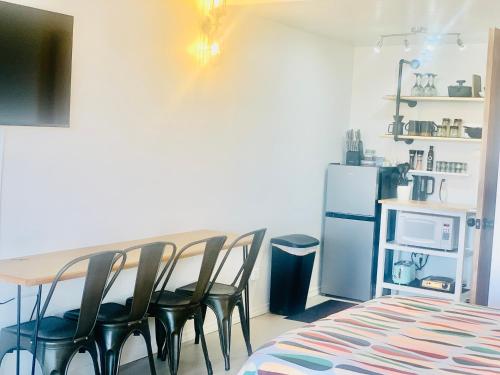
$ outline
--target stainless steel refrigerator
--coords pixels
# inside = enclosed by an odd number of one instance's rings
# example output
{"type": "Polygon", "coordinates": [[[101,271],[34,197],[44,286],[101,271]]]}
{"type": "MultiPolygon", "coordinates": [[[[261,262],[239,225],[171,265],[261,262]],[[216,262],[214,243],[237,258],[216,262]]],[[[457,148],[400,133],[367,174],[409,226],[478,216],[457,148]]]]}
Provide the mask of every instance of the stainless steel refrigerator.
{"type": "Polygon", "coordinates": [[[321,257],[321,275],[320,290],[321,294],[354,300],[363,301],[371,299],[374,294],[378,248],[380,213],[379,199],[396,197],[397,171],[393,168],[364,167],[330,164],[327,171],[321,257]]]}

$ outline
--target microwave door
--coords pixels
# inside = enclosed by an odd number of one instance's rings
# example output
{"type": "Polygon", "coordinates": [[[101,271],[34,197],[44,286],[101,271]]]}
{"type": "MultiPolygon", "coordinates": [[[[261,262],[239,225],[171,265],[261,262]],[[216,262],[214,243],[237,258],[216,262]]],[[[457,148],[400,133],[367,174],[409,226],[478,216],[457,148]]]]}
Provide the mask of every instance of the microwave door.
{"type": "Polygon", "coordinates": [[[440,225],[435,225],[437,224],[435,220],[428,220],[424,218],[411,217],[405,217],[403,220],[403,226],[401,234],[403,243],[420,247],[425,247],[434,248],[439,247],[440,243],[437,242],[441,238],[440,231],[440,225]]]}

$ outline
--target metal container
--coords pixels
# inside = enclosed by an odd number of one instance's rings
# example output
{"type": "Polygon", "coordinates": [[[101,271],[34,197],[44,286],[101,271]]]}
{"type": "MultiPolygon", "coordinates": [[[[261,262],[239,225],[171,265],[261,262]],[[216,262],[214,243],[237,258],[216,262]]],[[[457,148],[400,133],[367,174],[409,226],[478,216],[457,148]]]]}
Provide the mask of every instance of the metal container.
{"type": "Polygon", "coordinates": [[[457,80],[458,86],[448,86],[448,93],[450,97],[472,97],[472,87],[470,86],[464,86],[465,80],[457,80]]]}

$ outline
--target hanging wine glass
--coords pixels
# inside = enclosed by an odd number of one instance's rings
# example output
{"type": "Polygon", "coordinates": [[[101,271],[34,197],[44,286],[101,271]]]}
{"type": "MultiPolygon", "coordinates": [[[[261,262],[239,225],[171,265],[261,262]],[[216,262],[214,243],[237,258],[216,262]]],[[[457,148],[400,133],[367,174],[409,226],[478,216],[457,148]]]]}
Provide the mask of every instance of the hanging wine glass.
{"type": "Polygon", "coordinates": [[[417,97],[423,96],[422,78],[422,74],[420,73],[414,73],[416,78],[416,80],[415,84],[412,88],[411,93],[412,96],[417,97]]]}
{"type": "Polygon", "coordinates": [[[432,84],[431,86],[432,80],[432,74],[428,73],[424,75],[427,77],[427,82],[424,89],[424,96],[432,96],[432,84]]]}
{"type": "Polygon", "coordinates": [[[431,74],[431,81],[432,79],[431,86],[431,96],[438,96],[438,94],[436,86],[435,86],[437,74],[431,74]]]}

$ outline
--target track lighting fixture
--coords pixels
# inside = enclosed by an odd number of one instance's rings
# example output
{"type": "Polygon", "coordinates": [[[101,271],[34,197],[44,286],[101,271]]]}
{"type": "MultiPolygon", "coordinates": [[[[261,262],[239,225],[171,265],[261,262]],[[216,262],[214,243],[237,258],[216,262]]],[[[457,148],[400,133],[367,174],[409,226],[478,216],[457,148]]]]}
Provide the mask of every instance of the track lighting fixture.
{"type": "Polygon", "coordinates": [[[409,52],[411,49],[410,44],[409,37],[413,37],[421,35],[425,36],[425,49],[429,51],[433,51],[441,42],[444,37],[456,36],[456,42],[458,47],[462,50],[466,47],[461,37],[461,33],[430,33],[426,28],[422,27],[413,27],[410,32],[406,33],[391,34],[387,34],[381,35],[377,43],[374,48],[375,53],[380,53],[383,46],[383,43],[386,38],[403,38],[403,44],[405,52],[409,52]]]}

